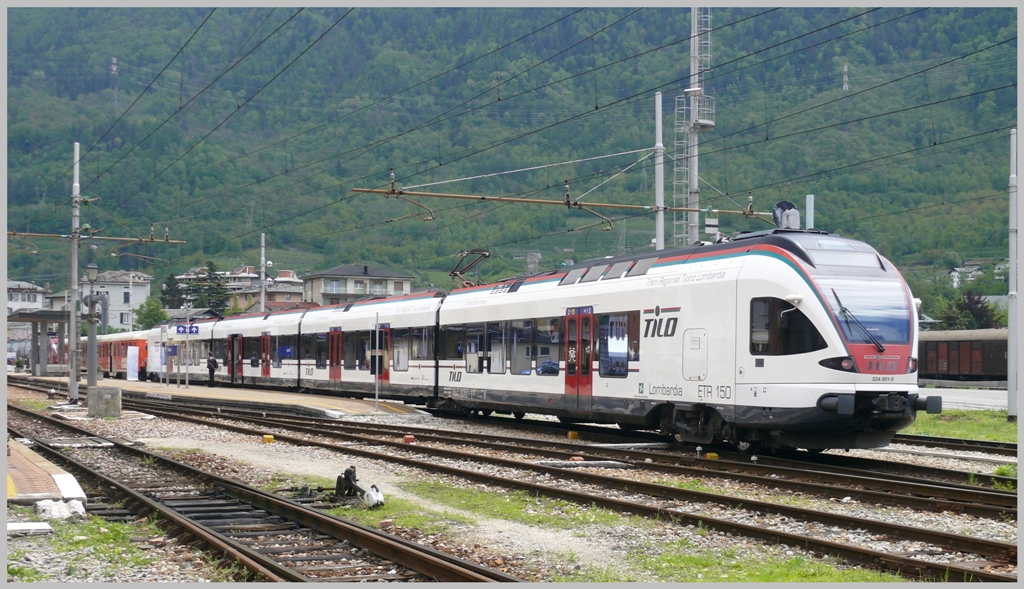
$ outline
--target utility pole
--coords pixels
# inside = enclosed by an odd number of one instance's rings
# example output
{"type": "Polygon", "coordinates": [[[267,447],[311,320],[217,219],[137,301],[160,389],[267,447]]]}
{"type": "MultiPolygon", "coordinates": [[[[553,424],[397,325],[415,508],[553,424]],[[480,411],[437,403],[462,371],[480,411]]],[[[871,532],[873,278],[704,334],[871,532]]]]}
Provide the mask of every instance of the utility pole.
{"type": "Polygon", "coordinates": [[[690,80],[683,96],[676,96],[675,145],[676,153],[673,184],[674,208],[680,208],[679,201],[686,199],[685,208],[690,209],[683,221],[674,215],[674,241],[680,242],[685,234],[688,245],[699,242],[699,215],[700,201],[698,157],[699,153],[699,133],[714,129],[715,102],[713,97],[705,95],[703,85],[703,72],[710,69],[711,51],[711,8],[692,7],[691,11],[690,80]],[[680,229],[685,225],[685,233],[680,229]]]}
{"type": "MultiPolygon", "coordinates": [[[[78,252],[82,238],[80,216],[82,202],[88,203],[95,199],[83,199],[80,193],[80,175],[79,171],[80,143],[74,142],[74,149],[72,200],[72,225],[70,234],[54,234],[8,231],[7,237],[31,237],[71,239],[71,260],[69,294],[72,299],[67,307],[69,312],[68,327],[68,356],[69,374],[68,395],[70,404],[78,404],[79,396],[80,360],[78,356],[79,348],[79,327],[82,300],[79,291],[78,252]]],[[[166,226],[163,240],[155,239],[151,225],[149,238],[103,237],[97,235],[98,231],[86,224],[89,240],[144,244],[152,243],[183,244],[187,241],[169,239],[169,230],[166,226]]],[[[95,374],[90,374],[90,384],[94,383],[95,374]]]]}
{"type": "Polygon", "coordinates": [[[1007,418],[1009,422],[1017,422],[1018,371],[1020,318],[1018,304],[1019,297],[1017,264],[1018,260],[1018,229],[1020,222],[1020,208],[1017,201],[1017,131],[1014,127],[1011,132],[1009,191],[1009,274],[1008,307],[1008,407],[1007,418]]]}
{"type": "Polygon", "coordinates": [[[265,282],[266,271],[265,248],[265,234],[261,232],[261,244],[260,267],[260,311],[265,313],[265,295],[266,291],[265,282]]]}
{"type": "Polygon", "coordinates": [[[80,237],[80,208],[81,204],[79,166],[79,142],[74,142],[74,153],[72,199],[71,256],[71,274],[69,290],[73,299],[69,309],[69,403],[78,405],[79,399],[79,374],[78,359],[79,337],[78,318],[80,311],[80,303],[78,295],[78,252],[80,237]]]}
{"type": "Polygon", "coordinates": [[[118,89],[118,62],[117,57],[112,57],[111,60],[110,72],[114,81],[114,115],[115,117],[119,115],[118,89]]]}
{"type": "Polygon", "coordinates": [[[656,135],[654,172],[655,176],[655,205],[656,215],[655,219],[656,225],[655,250],[664,250],[664,148],[662,138],[662,95],[659,91],[655,93],[655,115],[656,135]]]}

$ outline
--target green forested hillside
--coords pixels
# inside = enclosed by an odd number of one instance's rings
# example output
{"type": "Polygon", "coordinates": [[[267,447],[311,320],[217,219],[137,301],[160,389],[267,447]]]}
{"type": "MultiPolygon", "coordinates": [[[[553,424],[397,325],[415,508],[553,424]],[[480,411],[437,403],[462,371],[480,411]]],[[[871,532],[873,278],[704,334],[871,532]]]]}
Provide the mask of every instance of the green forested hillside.
{"type": "MultiPolygon", "coordinates": [[[[540,249],[543,267],[646,246],[653,236],[653,215],[616,216],[615,230],[566,231],[597,220],[584,212],[537,206],[417,198],[437,219],[397,218],[422,210],[401,200],[351,193],[352,186],[383,187],[393,167],[400,187],[484,176],[421,189],[427,191],[562,199],[567,179],[573,199],[653,205],[653,157],[610,180],[647,152],[504,175],[494,173],[648,148],[654,145],[653,92],[664,92],[665,145],[672,155],[675,98],[689,84],[689,9],[352,9],[287,9],[182,9],[12,9],[8,11],[8,229],[67,234],[70,225],[72,143],[82,143],[82,194],[99,200],[83,209],[83,221],[111,235],[148,235],[151,224],[188,244],[126,250],[168,262],[109,256],[109,244],[84,249],[83,262],[138,267],[160,278],[214,258],[221,267],[258,262],[261,231],[276,266],[302,271],[361,261],[414,272],[434,282],[455,264],[452,255],[470,248],[491,248],[498,256],[479,267],[483,279],[524,271],[517,254],[540,249]],[[118,75],[110,72],[111,56],[118,58],[118,75]]],[[[1016,9],[718,9],[713,10],[712,71],[705,74],[706,93],[717,98],[716,129],[701,136],[702,196],[715,207],[735,208],[751,194],[759,211],[786,197],[803,208],[804,194],[816,194],[816,227],[869,242],[904,268],[938,263],[946,257],[1004,257],[1007,245],[1008,126],[1016,124],[1016,9]],[[849,64],[849,91],[842,91],[842,65],[849,64]],[[978,50],[970,57],[916,73],[978,50]]],[[[10,278],[67,284],[67,244],[40,239],[8,241],[10,278]]],[[[725,232],[766,228],[762,221],[722,216],[725,232]]],[[[672,203],[672,162],[666,157],[666,200],[672,203]]],[[[926,292],[929,272],[908,272],[926,292]]]]}

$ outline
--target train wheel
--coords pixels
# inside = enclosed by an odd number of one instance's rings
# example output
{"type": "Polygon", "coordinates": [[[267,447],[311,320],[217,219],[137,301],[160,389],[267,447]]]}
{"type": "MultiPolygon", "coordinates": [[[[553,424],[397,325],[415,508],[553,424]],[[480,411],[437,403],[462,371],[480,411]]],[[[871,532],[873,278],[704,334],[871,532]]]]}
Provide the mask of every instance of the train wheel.
{"type": "Polygon", "coordinates": [[[523,420],[525,416],[525,412],[513,412],[512,414],[515,419],[515,420],[520,421],[518,420],[523,420]]]}
{"type": "Polygon", "coordinates": [[[757,442],[737,441],[732,442],[733,447],[741,454],[747,455],[751,455],[761,449],[761,443],[757,442]]]}

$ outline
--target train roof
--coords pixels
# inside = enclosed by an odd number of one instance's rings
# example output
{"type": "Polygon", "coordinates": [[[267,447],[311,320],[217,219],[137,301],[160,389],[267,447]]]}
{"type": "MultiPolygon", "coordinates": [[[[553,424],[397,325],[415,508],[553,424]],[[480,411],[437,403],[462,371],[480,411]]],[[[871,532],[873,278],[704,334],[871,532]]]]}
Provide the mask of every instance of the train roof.
{"type": "Polygon", "coordinates": [[[633,254],[589,259],[569,268],[564,268],[504,279],[488,284],[483,284],[468,288],[479,289],[505,283],[533,281],[539,278],[554,278],[564,275],[573,270],[585,270],[591,267],[644,260],[650,260],[651,265],[672,259],[679,260],[695,255],[726,254],[732,251],[747,250],[756,245],[772,245],[791,253],[807,265],[812,272],[831,273],[830,268],[842,267],[845,273],[852,268],[872,274],[876,271],[887,272],[895,269],[892,264],[882,258],[874,248],[864,242],[816,230],[776,229],[741,234],[726,242],[714,244],[701,244],[633,254]]]}
{"type": "Polygon", "coordinates": [[[919,337],[920,341],[1004,341],[1008,340],[1008,334],[1009,330],[1005,328],[997,329],[954,330],[930,331],[921,331],[919,337]]]}

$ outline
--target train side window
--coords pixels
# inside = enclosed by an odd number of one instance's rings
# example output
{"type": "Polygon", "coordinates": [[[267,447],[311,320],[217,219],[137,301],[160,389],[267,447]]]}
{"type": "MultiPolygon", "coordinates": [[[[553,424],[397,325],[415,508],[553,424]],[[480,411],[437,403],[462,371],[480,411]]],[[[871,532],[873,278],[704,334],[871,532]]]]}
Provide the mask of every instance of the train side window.
{"type": "Polygon", "coordinates": [[[216,358],[221,359],[221,364],[223,361],[226,357],[226,348],[227,344],[226,340],[222,339],[218,339],[213,341],[213,353],[216,358]]]}
{"type": "Polygon", "coordinates": [[[444,338],[442,354],[444,359],[453,360],[463,359],[464,355],[464,337],[465,327],[461,325],[453,325],[444,328],[444,338]]]}
{"type": "Polygon", "coordinates": [[[357,350],[356,350],[358,366],[358,370],[369,370],[371,336],[373,332],[367,331],[362,332],[357,332],[357,350]]]}
{"type": "Polygon", "coordinates": [[[251,358],[259,353],[259,344],[260,342],[258,337],[243,337],[243,357],[247,360],[251,358]]]}
{"type": "Polygon", "coordinates": [[[356,370],[359,365],[357,332],[343,332],[343,369],[348,370],[356,370]]]}
{"type": "Polygon", "coordinates": [[[423,360],[432,358],[432,342],[433,328],[429,327],[411,328],[411,344],[412,348],[411,355],[411,359],[423,360]]]}
{"type": "Polygon", "coordinates": [[[314,334],[303,334],[301,337],[301,360],[310,360],[314,358],[314,334]]]}
{"type": "Polygon", "coordinates": [[[579,279],[587,270],[587,268],[575,268],[568,271],[567,273],[559,283],[559,285],[571,285],[576,283],[579,279]]]}
{"type": "Polygon", "coordinates": [[[486,341],[487,361],[488,372],[492,374],[505,374],[505,366],[506,350],[508,335],[508,326],[507,322],[494,322],[492,323],[487,323],[487,337],[486,341]]]}
{"type": "Polygon", "coordinates": [[[564,319],[560,317],[554,318],[542,318],[536,320],[536,344],[533,350],[533,355],[536,362],[536,371],[537,375],[558,376],[560,368],[559,364],[562,359],[562,349],[563,343],[561,337],[564,319]]]}
{"type": "Polygon", "coordinates": [[[603,377],[626,377],[628,373],[628,364],[629,348],[628,344],[629,324],[629,314],[603,315],[599,316],[599,374],[603,377]]]}
{"type": "Polygon", "coordinates": [[[651,257],[653,258],[640,259],[630,270],[626,276],[629,277],[645,275],[647,271],[651,268],[658,259],[658,257],[651,257]]]}
{"type": "Polygon", "coordinates": [[[394,365],[393,369],[396,371],[407,371],[409,367],[409,349],[410,345],[409,334],[410,329],[393,329],[391,333],[392,353],[394,360],[394,365]]]}
{"type": "Polygon", "coordinates": [[[466,371],[470,373],[483,373],[485,363],[484,342],[484,324],[471,324],[466,326],[465,354],[466,360],[466,371]]]}
{"type": "Polygon", "coordinates": [[[750,339],[751,345],[750,350],[752,355],[764,355],[768,353],[770,337],[770,299],[764,298],[751,300],[751,332],[750,339]]]}
{"type": "Polygon", "coordinates": [[[328,352],[328,342],[326,333],[316,333],[315,352],[315,364],[316,368],[327,368],[328,352]]]}
{"type": "Polygon", "coordinates": [[[610,280],[622,277],[623,273],[633,265],[633,261],[624,261],[622,262],[618,262],[612,265],[610,270],[604,276],[603,280],[610,280]]]}
{"type": "Polygon", "coordinates": [[[791,355],[811,352],[826,348],[827,344],[813,324],[801,311],[786,301],[772,297],[751,299],[751,323],[750,350],[752,355],[791,355]]]}
{"type": "Polygon", "coordinates": [[[509,353],[511,357],[511,373],[518,375],[528,375],[532,373],[531,358],[531,348],[533,340],[533,320],[522,320],[510,322],[509,347],[509,353]]]}
{"type": "Polygon", "coordinates": [[[273,368],[281,368],[282,364],[280,353],[280,340],[284,339],[279,336],[272,336],[271,355],[271,362],[273,368]]]}
{"type": "Polygon", "coordinates": [[[279,336],[277,347],[277,352],[280,360],[297,358],[296,345],[297,337],[294,335],[279,336]]]}

